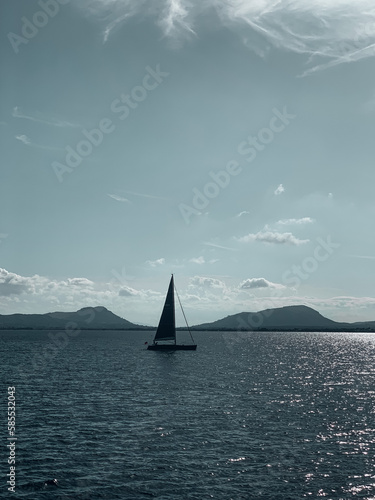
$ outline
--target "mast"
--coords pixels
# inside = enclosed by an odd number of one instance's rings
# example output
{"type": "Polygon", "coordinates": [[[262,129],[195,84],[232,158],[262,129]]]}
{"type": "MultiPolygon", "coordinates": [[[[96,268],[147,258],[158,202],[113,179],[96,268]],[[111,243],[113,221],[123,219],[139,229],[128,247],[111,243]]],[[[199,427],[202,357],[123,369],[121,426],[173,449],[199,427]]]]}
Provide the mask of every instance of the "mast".
{"type": "Polygon", "coordinates": [[[176,333],[175,314],[175,307],[174,292],[175,288],[174,283],[174,277],[172,272],[171,277],[170,286],[171,286],[173,293],[172,292],[173,298],[173,325],[175,334],[174,335],[174,343],[176,346],[176,333]]]}

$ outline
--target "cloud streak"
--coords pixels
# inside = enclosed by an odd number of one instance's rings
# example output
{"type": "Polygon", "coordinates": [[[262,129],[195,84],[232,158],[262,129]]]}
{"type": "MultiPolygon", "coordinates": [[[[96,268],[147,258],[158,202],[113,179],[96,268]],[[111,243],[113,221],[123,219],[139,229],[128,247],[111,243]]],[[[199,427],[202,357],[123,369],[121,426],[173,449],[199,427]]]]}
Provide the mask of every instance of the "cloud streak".
{"type": "Polygon", "coordinates": [[[23,143],[24,145],[45,150],[57,151],[61,151],[63,149],[50,146],[41,145],[36,143],[32,142],[30,138],[24,134],[20,134],[22,135],[17,135],[16,134],[15,139],[23,143]]]}
{"type": "Polygon", "coordinates": [[[123,22],[131,16],[127,13],[115,19],[108,24],[103,33],[103,43],[106,43],[111,33],[117,29],[123,22]]]}
{"type": "Polygon", "coordinates": [[[151,199],[155,199],[167,201],[170,201],[170,199],[168,198],[142,193],[135,192],[129,191],[124,191],[124,193],[129,194],[135,196],[147,198],[151,199]]]}
{"type": "Polygon", "coordinates": [[[371,260],[375,260],[375,255],[371,256],[372,255],[349,255],[349,257],[361,259],[371,260]]]}
{"type": "Polygon", "coordinates": [[[35,122],[57,127],[71,127],[76,128],[81,126],[77,124],[55,118],[48,118],[44,117],[41,113],[37,112],[33,115],[27,114],[22,111],[22,109],[17,106],[13,108],[12,115],[14,118],[21,119],[29,120],[35,122]]]}
{"type": "Polygon", "coordinates": [[[211,247],[225,250],[236,251],[236,249],[231,247],[228,247],[213,243],[209,242],[203,242],[204,245],[209,246],[211,247]]]}
{"type": "Polygon", "coordinates": [[[278,221],[277,224],[284,225],[298,225],[309,224],[314,222],[314,219],[313,219],[309,217],[302,217],[304,218],[295,219],[297,218],[283,219],[278,221]]]}
{"type": "Polygon", "coordinates": [[[109,197],[115,200],[120,202],[131,203],[128,199],[125,198],[115,194],[108,194],[109,197]]]}

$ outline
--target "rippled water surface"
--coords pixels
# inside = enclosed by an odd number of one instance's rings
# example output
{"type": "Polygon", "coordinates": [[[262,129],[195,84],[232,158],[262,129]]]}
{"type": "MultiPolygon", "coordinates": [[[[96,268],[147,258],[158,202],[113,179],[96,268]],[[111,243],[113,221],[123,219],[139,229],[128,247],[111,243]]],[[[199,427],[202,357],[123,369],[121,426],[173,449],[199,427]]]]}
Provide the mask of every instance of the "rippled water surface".
{"type": "MultiPolygon", "coordinates": [[[[375,334],[292,333],[196,333],[198,351],[157,352],[145,350],[144,341],[152,339],[148,332],[84,332],[57,348],[53,348],[47,332],[15,332],[1,332],[1,399],[6,416],[7,386],[16,386],[17,409],[16,494],[12,498],[27,499],[211,499],[292,499],[315,498],[339,499],[358,498],[375,499],[375,424],[374,413],[375,391],[375,334]],[[44,480],[58,478],[58,486],[43,486],[44,480]]],[[[2,478],[0,496],[8,497],[4,479],[9,470],[7,444],[6,418],[2,418],[0,433],[3,445],[1,462],[2,478]]]]}

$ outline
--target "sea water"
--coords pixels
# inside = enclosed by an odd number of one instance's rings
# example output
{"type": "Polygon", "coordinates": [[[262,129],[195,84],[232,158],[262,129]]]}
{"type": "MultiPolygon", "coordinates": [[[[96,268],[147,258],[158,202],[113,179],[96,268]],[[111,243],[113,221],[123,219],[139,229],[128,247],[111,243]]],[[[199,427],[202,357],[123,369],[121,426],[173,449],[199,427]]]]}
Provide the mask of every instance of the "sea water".
{"type": "Polygon", "coordinates": [[[375,391],[375,334],[352,333],[243,333],[196,332],[197,351],[160,352],[147,350],[144,342],[153,339],[149,332],[87,331],[72,337],[62,336],[59,342],[46,331],[25,331],[0,332],[1,402],[0,436],[2,445],[0,497],[23,499],[212,499],[281,499],[324,498],[328,499],[375,498],[375,422],[374,413],[375,391]],[[16,494],[7,491],[9,436],[6,417],[8,386],[15,387],[16,409],[16,494]],[[58,485],[43,485],[47,479],[58,479],[58,485]]]}

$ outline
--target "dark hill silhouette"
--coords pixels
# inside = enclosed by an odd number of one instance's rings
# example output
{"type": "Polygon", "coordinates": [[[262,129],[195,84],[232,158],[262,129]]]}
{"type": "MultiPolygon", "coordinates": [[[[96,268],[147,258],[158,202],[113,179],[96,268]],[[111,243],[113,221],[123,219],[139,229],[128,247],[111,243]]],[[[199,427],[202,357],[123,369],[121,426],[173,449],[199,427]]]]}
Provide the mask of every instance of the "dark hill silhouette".
{"type": "Polygon", "coordinates": [[[147,328],[130,322],[114,314],[104,307],[99,306],[95,307],[89,307],[83,308],[76,312],[55,312],[44,314],[22,314],[0,315],[0,329],[20,329],[24,328],[33,329],[65,329],[68,323],[73,323],[78,327],[82,329],[132,329],[147,328]]]}
{"type": "MultiPolygon", "coordinates": [[[[255,330],[259,329],[276,330],[282,330],[305,329],[310,330],[317,329],[338,330],[344,328],[350,328],[351,325],[347,323],[339,323],[324,317],[317,311],[309,307],[302,305],[297,305],[293,306],[288,306],[272,309],[267,309],[256,313],[252,312],[244,312],[228,316],[217,321],[194,326],[195,330],[201,329],[206,330],[255,330]]],[[[361,327],[364,323],[358,323],[356,325],[361,327]]]]}

